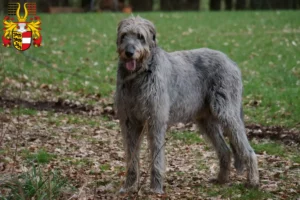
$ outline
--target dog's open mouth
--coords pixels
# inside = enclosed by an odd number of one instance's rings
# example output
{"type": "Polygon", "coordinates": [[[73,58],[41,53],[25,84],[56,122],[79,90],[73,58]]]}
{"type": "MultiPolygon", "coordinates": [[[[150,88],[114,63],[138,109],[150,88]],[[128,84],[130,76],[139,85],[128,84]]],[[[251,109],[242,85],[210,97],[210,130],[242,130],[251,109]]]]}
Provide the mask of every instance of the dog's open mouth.
{"type": "Polygon", "coordinates": [[[129,60],[127,61],[126,62],[126,69],[130,71],[134,71],[136,68],[136,60],[129,60]]]}

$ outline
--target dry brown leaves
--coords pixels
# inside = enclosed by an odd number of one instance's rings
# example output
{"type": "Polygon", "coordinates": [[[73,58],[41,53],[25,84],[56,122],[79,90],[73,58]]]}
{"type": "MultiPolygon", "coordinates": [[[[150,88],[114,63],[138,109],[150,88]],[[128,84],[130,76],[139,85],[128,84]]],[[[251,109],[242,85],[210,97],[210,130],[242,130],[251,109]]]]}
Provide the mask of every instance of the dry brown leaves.
{"type": "MultiPolygon", "coordinates": [[[[68,177],[70,184],[76,187],[77,191],[71,194],[67,192],[61,199],[113,199],[122,198],[117,194],[125,177],[124,153],[117,119],[114,119],[111,98],[103,99],[98,96],[83,97],[79,94],[72,94],[77,100],[65,100],[54,95],[51,91],[42,97],[36,94],[39,99],[43,99],[44,105],[32,100],[36,99],[26,89],[22,93],[22,100],[14,100],[18,96],[12,95],[1,99],[1,104],[3,111],[0,115],[1,123],[0,146],[1,150],[0,159],[0,171],[2,180],[13,174],[21,173],[31,167],[24,152],[35,153],[42,149],[55,156],[44,166],[44,170],[60,169],[64,176],[68,177]],[[38,110],[35,114],[25,114],[21,112],[17,116],[14,111],[16,105],[38,110]],[[98,98],[100,103],[92,106],[85,106],[84,101],[89,98],[98,98]]],[[[216,177],[218,170],[218,162],[213,149],[203,142],[187,144],[180,140],[173,138],[171,134],[167,134],[166,153],[167,162],[165,188],[166,194],[159,196],[149,193],[149,160],[146,141],[144,141],[141,153],[141,178],[142,188],[138,194],[134,194],[124,198],[131,199],[137,198],[144,199],[229,199],[240,198],[244,189],[238,189],[230,184],[219,186],[210,183],[210,179],[216,177]],[[234,188],[239,192],[227,193],[234,188]]],[[[278,199],[296,198],[300,191],[300,165],[285,157],[270,155],[263,153],[258,156],[261,182],[260,191],[268,192],[278,199]]],[[[233,168],[230,178],[234,185],[245,182],[245,174],[239,177],[233,168]]],[[[195,131],[195,127],[179,125],[171,129],[195,131]]],[[[40,93],[47,92],[46,86],[40,87],[40,93]]],[[[299,152],[299,146],[294,145],[295,152],[299,152]]],[[[269,130],[259,126],[260,130],[269,130]]]]}

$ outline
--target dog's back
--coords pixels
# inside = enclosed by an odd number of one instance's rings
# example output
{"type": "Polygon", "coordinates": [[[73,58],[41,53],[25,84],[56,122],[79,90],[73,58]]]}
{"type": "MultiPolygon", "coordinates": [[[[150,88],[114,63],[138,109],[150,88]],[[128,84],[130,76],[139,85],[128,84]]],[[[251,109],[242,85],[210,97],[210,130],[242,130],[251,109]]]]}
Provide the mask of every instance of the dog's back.
{"type": "Polygon", "coordinates": [[[159,63],[158,66],[164,66],[159,69],[164,75],[164,79],[168,79],[166,87],[168,92],[170,103],[170,112],[169,121],[170,123],[179,122],[187,122],[205,115],[209,106],[207,103],[211,98],[220,95],[224,98],[229,98],[237,101],[241,101],[240,96],[237,97],[237,93],[241,93],[242,87],[241,75],[237,65],[221,52],[205,48],[183,51],[179,51],[168,53],[164,52],[167,62],[164,59],[163,63],[159,63]]]}

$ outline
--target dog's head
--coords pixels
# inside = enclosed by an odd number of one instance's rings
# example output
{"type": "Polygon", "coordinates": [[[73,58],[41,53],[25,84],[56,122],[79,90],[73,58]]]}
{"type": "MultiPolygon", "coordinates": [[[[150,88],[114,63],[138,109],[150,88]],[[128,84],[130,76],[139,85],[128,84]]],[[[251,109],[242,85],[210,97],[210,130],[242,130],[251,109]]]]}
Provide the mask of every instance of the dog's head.
{"type": "Polygon", "coordinates": [[[132,71],[136,70],[137,63],[141,63],[145,61],[150,57],[151,49],[156,46],[156,31],[153,23],[148,20],[142,18],[138,16],[136,17],[132,17],[125,19],[120,22],[118,26],[117,41],[117,50],[119,57],[125,64],[127,70],[132,71]]]}

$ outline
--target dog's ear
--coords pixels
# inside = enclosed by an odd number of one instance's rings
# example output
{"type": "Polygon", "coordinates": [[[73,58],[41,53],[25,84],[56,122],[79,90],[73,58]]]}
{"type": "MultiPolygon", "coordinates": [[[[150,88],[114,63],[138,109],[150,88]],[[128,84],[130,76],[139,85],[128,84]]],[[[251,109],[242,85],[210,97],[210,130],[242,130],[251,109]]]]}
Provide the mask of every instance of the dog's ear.
{"type": "Polygon", "coordinates": [[[117,46],[120,42],[119,39],[120,41],[120,34],[119,36],[122,25],[123,27],[124,21],[124,20],[123,20],[118,23],[117,32],[117,37],[116,42],[117,46]]]}
{"type": "Polygon", "coordinates": [[[130,18],[126,18],[128,19],[124,19],[119,22],[117,30],[117,38],[116,43],[117,45],[120,44],[121,35],[119,34],[121,34],[121,30],[127,25],[128,25],[130,18]]]}
{"type": "Polygon", "coordinates": [[[118,25],[117,32],[121,32],[120,31],[125,24],[127,23],[128,19],[124,19],[120,21],[118,25]]]}
{"type": "Polygon", "coordinates": [[[150,35],[152,42],[151,41],[150,46],[155,47],[156,45],[156,29],[154,25],[151,21],[144,19],[144,23],[147,27],[150,32],[151,36],[150,35]]]}

